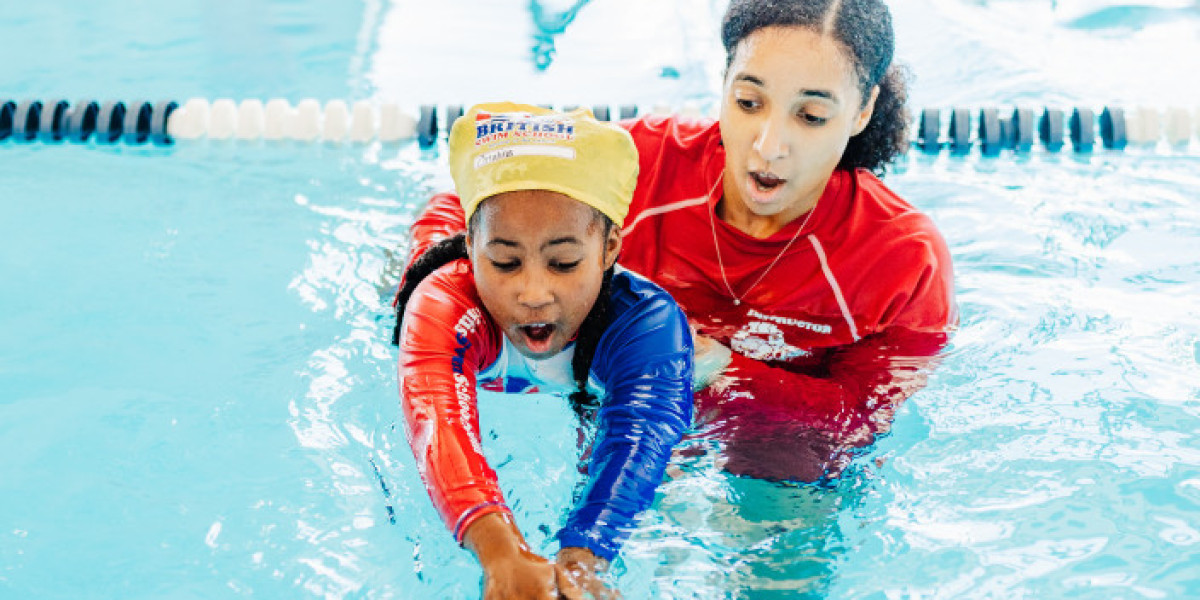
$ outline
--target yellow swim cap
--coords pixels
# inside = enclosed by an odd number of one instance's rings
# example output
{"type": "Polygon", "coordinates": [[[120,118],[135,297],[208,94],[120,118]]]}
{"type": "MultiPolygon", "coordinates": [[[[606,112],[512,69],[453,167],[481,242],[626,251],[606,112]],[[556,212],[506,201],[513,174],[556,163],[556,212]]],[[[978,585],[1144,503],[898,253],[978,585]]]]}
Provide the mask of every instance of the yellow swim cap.
{"type": "Polygon", "coordinates": [[[454,123],[449,138],[449,160],[451,173],[468,220],[483,200],[503,192],[540,189],[562,193],[597,209],[621,227],[628,211],[637,179],[638,161],[636,148],[628,132],[616,125],[597,121],[586,108],[564,113],[535,106],[503,102],[476,105],[454,123]]]}

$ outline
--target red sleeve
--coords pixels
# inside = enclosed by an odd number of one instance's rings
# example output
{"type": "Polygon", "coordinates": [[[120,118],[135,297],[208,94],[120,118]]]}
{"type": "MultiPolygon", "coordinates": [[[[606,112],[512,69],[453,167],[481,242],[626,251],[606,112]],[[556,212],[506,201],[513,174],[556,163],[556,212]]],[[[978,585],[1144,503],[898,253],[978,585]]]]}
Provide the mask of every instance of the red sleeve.
{"type": "Polygon", "coordinates": [[[904,400],[925,385],[927,374],[936,366],[938,350],[945,345],[948,335],[916,332],[893,328],[837,350],[829,365],[828,376],[805,375],[734,354],[724,378],[697,394],[698,412],[720,415],[712,425],[725,444],[726,468],[733,473],[768,479],[814,481],[828,477],[836,477],[857,448],[868,446],[889,429],[895,411],[904,400]]]}
{"type": "Polygon", "coordinates": [[[412,244],[406,264],[411,263],[413,259],[421,254],[430,246],[441,240],[465,231],[466,227],[465,215],[458,196],[454,193],[447,192],[434,195],[410,228],[412,244]]]}
{"type": "Polygon", "coordinates": [[[486,462],[481,448],[476,393],[476,372],[496,359],[499,348],[499,333],[484,311],[475,290],[468,260],[457,260],[435,271],[418,286],[406,308],[400,345],[398,371],[401,399],[408,436],[420,473],[431,499],[447,526],[461,543],[463,533],[474,520],[489,513],[507,511],[495,473],[486,462]]]}
{"type": "Polygon", "coordinates": [[[754,360],[734,352],[730,365],[719,382],[697,395],[701,410],[716,409],[721,415],[718,427],[724,430],[731,471],[765,478],[814,480],[827,476],[836,476],[853,449],[867,446],[889,430],[894,414],[903,401],[923,387],[930,372],[936,367],[957,320],[949,272],[923,275],[903,312],[928,313],[931,306],[944,308],[933,311],[950,320],[934,326],[928,322],[920,330],[899,326],[888,327],[846,346],[835,348],[827,355],[820,373],[801,373],[754,360]]]}
{"type": "Polygon", "coordinates": [[[446,192],[434,195],[427,204],[410,228],[410,247],[402,275],[397,287],[397,297],[393,299],[393,308],[398,300],[398,292],[404,287],[406,274],[413,261],[434,244],[446,238],[451,237],[466,230],[465,214],[461,207],[460,199],[455,193],[446,192]]]}

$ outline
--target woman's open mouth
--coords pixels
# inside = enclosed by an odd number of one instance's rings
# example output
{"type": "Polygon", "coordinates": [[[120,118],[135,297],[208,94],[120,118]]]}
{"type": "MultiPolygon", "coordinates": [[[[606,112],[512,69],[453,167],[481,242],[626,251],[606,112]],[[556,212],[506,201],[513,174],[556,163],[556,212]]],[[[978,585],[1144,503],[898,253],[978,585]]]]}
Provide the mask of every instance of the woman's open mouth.
{"type": "Polygon", "coordinates": [[[551,343],[556,327],[554,324],[544,323],[530,323],[532,324],[521,325],[517,328],[524,339],[526,347],[533,353],[541,353],[548,352],[551,347],[551,343]]]}
{"type": "Polygon", "coordinates": [[[749,175],[752,188],[754,199],[761,201],[768,201],[772,200],[773,192],[785,184],[787,180],[768,172],[752,171],[749,175]]]}

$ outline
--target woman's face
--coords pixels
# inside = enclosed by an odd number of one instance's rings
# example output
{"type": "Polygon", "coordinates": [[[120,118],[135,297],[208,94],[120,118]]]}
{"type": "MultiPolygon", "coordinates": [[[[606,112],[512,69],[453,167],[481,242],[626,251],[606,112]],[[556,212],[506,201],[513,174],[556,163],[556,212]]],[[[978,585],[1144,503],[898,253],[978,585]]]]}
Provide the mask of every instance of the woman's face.
{"type": "Polygon", "coordinates": [[[601,289],[604,271],[614,264],[620,247],[620,234],[615,229],[605,236],[604,223],[590,207],[563,194],[542,190],[528,190],[497,194],[480,205],[477,228],[467,241],[477,290],[485,307],[517,349],[528,358],[544,358],[561,351],[574,336],[594,304],[601,289]]]}
{"type": "Polygon", "coordinates": [[[774,26],[755,31],[737,44],[725,78],[720,125],[727,161],[724,177],[725,210],[748,218],[765,217],[781,226],[810,210],[823,191],[851,136],[861,132],[869,121],[876,92],[864,108],[853,65],[840,44],[833,39],[807,28],[774,26]]]}

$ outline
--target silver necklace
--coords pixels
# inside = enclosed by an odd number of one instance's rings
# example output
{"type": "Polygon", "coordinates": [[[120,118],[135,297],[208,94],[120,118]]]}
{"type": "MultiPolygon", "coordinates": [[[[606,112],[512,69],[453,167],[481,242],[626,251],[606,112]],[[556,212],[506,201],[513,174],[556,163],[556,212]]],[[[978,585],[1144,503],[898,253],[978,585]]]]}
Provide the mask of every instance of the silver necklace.
{"type": "MultiPolygon", "coordinates": [[[[708,211],[715,252],[723,282],[735,306],[740,306],[742,301],[763,279],[779,261],[798,237],[800,233],[807,225],[819,203],[819,196],[817,201],[810,210],[804,220],[788,242],[780,252],[752,284],[739,297],[734,291],[728,281],[720,250],[715,228],[715,206],[708,211]]],[[[723,172],[710,192],[709,197],[715,192],[717,186],[720,186],[723,181],[723,172]]]]}

